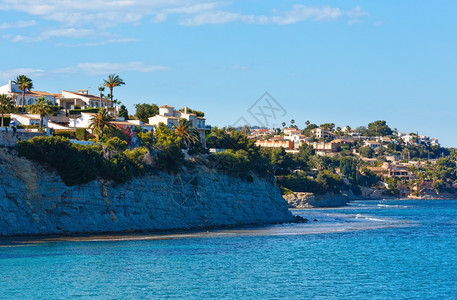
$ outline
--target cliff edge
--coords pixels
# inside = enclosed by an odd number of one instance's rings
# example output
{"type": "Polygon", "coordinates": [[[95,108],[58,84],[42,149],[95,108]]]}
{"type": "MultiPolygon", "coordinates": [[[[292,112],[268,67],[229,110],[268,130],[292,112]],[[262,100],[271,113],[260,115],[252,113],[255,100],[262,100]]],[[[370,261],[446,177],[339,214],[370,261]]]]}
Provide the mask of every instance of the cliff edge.
{"type": "Polygon", "coordinates": [[[101,180],[96,180],[84,185],[66,186],[57,173],[41,165],[17,156],[14,150],[0,147],[0,216],[0,236],[119,232],[201,228],[287,222],[292,221],[293,217],[273,180],[254,178],[252,182],[247,182],[237,178],[221,174],[203,167],[176,175],[162,173],[136,178],[126,184],[118,185],[101,180]]]}

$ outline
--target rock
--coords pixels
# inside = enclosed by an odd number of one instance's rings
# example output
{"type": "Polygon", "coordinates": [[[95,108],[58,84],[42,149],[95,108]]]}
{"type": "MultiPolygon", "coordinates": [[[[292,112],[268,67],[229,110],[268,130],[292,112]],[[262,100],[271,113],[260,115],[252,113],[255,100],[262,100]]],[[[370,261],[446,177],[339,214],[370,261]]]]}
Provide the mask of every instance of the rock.
{"type": "Polygon", "coordinates": [[[341,194],[327,193],[323,195],[318,195],[311,193],[291,193],[293,194],[283,195],[284,199],[287,201],[290,208],[302,209],[320,207],[338,207],[347,205],[348,199],[346,196],[341,194]]]}
{"type": "Polygon", "coordinates": [[[308,221],[309,220],[298,215],[296,215],[295,218],[294,223],[307,223],[308,221]]]}
{"type": "Polygon", "coordinates": [[[164,173],[136,178],[123,185],[117,185],[101,180],[93,181],[87,184],[68,187],[64,184],[59,175],[38,164],[17,156],[4,148],[0,148],[0,215],[0,236],[87,233],[167,230],[174,229],[203,228],[289,222],[294,220],[274,181],[256,178],[249,182],[202,168],[192,173],[183,173],[175,176],[164,173]]]}

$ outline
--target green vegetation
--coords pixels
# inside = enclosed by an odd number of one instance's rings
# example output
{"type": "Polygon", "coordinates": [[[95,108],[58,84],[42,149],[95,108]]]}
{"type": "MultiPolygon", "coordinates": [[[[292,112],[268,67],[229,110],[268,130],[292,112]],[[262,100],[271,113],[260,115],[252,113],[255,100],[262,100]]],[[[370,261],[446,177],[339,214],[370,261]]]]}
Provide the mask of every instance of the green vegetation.
{"type": "Polygon", "coordinates": [[[42,128],[43,124],[43,120],[44,116],[51,114],[53,111],[51,102],[43,97],[42,98],[38,98],[36,102],[28,107],[31,114],[36,114],[40,115],[40,128],[42,128]]]}
{"type": "MultiPolygon", "coordinates": [[[[4,122],[4,114],[7,114],[11,112],[14,106],[14,101],[12,98],[5,94],[1,94],[0,97],[0,106],[1,122],[0,126],[2,127],[5,125],[4,122]]],[[[8,119],[8,123],[9,125],[9,121],[8,119]]]]}
{"type": "Polygon", "coordinates": [[[110,74],[107,79],[103,80],[103,86],[108,87],[110,91],[109,97],[110,96],[111,103],[113,103],[113,91],[114,87],[125,85],[125,83],[118,75],[114,74],[110,74]]]}
{"type": "Polygon", "coordinates": [[[97,135],[98,133],[100,140],[103,136],[103,135],[105,127],[111,127],[115,126],[111,123],[114,119],[109,113],[107,109],[103,108],[98,112],[98,114],[90,118],[89,128],[93,130],[97,135]]]}
{"type": "Polygon", "coordinates": [[[22,106],[22,112],[24,112],[25,102],[25,93],[30,90],[33,89],[33,84],[31,79],[24,75],[19,75],[13,82],[15,85],[16,83],[18,87],[22,92],[21,104],[22,106]]]}
{"type": "Polygon", "coordinates": [[[118,115],[119,117],[123,117],[125,121],[126,120],[129,120],[129,116],[128,111],[125,105],[121,105],[119,111],[118,115]]]}
{"type": "Polygon", "coordinates": [[[148,119],[149,117],[153,117],[159,113],[159,107],[155,104],[151,104],[143,103],[141,104],[135,104],[136,113],[134,114],[135,118],[143,122],[144,123],[148,123],[148,119]]]}

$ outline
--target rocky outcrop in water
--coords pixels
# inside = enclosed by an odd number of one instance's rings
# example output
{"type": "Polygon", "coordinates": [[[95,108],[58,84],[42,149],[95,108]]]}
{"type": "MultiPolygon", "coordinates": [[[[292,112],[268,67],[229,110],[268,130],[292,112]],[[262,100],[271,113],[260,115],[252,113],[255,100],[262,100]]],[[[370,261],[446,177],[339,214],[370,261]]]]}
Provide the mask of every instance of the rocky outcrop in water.
{"type": "Polygon", "coordinates": [[[334,207],[345,206],[348,201],[348,196],[341,194],[328,193],[321,195],[310,193],[292,193],[283,196],[286,201],[287,201],[290,208],[304,209],[306,208],[329,207],[334,207]]]}
{"type": "Polygon", "coordinates": [[[6,148],[0,148],[0,214],[0,236],[83,233],[167,230],[174,229],[201,228],[287,222],[292,221],[293,217],[274,182],[266,179],[254,178],[253,182],[248,182],[203,168],[178,175],[171,175],[164,173],[137,178],[123,185],[117,185],[101,180],[94,181],[87,184],[69,187],[64,184],[58,174],[38,164],[17,156],[14,151],[6,148]]]}

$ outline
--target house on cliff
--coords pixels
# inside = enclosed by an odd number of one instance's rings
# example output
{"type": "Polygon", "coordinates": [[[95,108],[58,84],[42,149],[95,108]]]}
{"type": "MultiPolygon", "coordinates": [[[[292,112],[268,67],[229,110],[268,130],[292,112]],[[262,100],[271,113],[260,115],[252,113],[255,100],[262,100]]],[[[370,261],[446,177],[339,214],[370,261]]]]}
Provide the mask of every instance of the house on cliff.
{"type": "Polygon", "coordinates": [[[190,122],[191,126],[197,130],[199,134],[201,143],[202,143],[203,147],[206,147],[206,132],[211,129],[205,125],[205,118],[199,117],[195,114],[189,112],[187,107],[182,111],[177,110],[173,107],[168,105],[164,105],[159,108],[159,114],[153,117],[149,117],[149,125],[157,125],[163,123],[167,125],[171,130],[174,126],[178,126],[178,122],[180,118],[184,118],[190,122]]]}
{"type": "MultiPolygon", "coordinates": [[[[33,104],[40,98],[45,98],[45,100],[50,101],[54,106],[56,103],[56,98],[60,95],[41,91],[28,91],[24,94],[24,98],[25,102],[24,105],[29,105],[33,104]]],[[[19,88],[17,84],[15,84],[10,80],[6,85],[0,86],[0,94],[5,94],[12,98],[17,106],[22,106],[22,92],[19,88]]]]}

